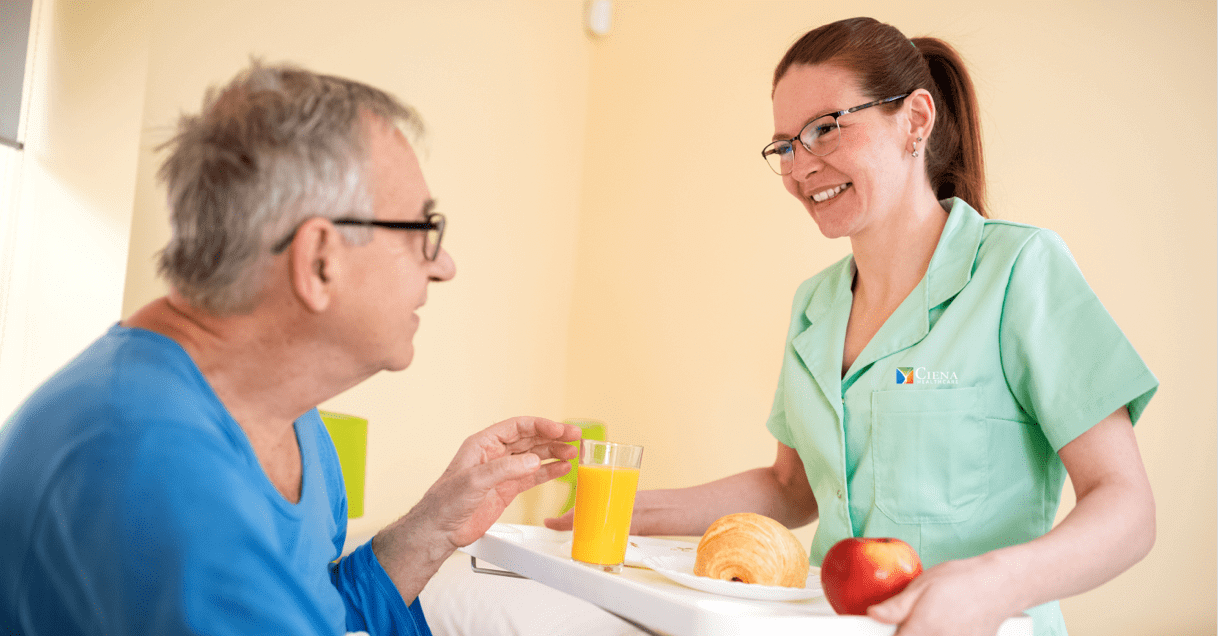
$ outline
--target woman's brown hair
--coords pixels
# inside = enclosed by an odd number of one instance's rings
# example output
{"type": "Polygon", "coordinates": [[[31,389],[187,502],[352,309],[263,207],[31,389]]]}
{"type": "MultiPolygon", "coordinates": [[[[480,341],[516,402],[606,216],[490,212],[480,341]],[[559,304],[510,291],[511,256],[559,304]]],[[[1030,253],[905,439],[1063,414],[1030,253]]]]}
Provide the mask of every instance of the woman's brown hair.
{"type": "Polygon", "coordinates": [[[931,37],[908,39],[896,28],[869,18],[851,18],[822,26],[807,33],[791,46],[775,69],[773,85],[777,84],[793,65],[834,64],[854,72],[859,79],[861,90],[872,99],[880,99],[922,88],[930,93],[936,106],[936,121],[925,151],[928,178],[938,198],[959,197],[986,217],[985,179],[977,100],[973,84],[959,54],[947,42],[931,37]]]}

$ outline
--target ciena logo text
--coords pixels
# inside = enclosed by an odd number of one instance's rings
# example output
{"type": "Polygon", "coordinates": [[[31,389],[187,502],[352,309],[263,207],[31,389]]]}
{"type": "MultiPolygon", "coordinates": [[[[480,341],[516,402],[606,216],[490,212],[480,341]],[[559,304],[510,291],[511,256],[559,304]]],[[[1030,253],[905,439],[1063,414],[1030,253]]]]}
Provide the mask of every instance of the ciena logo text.
{"type": "Polygon", "coordinates": [[[929,370],[925,367],[896,367],[896,384],[958,384],[958,378],[956,372],[946,371],[935,371],[929,370]]]}

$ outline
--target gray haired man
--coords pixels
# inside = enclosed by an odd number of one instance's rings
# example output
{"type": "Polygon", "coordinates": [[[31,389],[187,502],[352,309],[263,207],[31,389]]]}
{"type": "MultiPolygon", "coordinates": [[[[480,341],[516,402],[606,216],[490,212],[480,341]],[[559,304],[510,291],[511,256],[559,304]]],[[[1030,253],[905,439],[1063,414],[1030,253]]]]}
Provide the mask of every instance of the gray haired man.
{"type": "Polygon", "coordinates": [[[0,625],[17,634],[212,634],[430,634],[416,595],[447,557],[483,534],[518,493],[567,472],[572,455],[578,428],[539,418],[508,419],[467,438],[444,473],[411,511],[340,560],[348,509],[336,454],[315,406],[380,371],[407,368],[428,286],[454,277],[454,262],[441,245],[445,220],[436,210],[404,128],[418,133],[418,119],[410,109],[380,90],[350,80],[255,63],[224,87],[208,93],[201,114],[182,118],[160,175],[168,190],[174,235],[160,257],[160,270],[172,290],[111,329],[33,394],[0,431],[0,625]]]}

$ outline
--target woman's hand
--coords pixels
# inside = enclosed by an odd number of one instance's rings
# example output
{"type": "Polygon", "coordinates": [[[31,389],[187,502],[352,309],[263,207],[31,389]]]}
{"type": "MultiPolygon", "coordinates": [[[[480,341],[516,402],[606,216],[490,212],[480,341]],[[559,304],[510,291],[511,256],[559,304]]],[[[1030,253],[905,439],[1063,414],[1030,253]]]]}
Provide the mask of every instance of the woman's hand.
{"type": "Polygon", "coordinates": [[[1029,607],[1088,591],[1109,580],[1143,558],[1153,545],[1155,533],[1155,505],[1126,407],[1121,407],[1057,451],[1075,489],[1076,505],[1056,527],[1037,539],[990,552],[971,559],[946,562],[927,570],[900,594],[870,609],[868,614],[881,622],[901,624],[898,636],[916,636],[926,634],[994,634],[1001,621],[1029,607]]]}
{"type": "MultiPolygon", "coordinates": [[[[815,499],[805,473],[802,461],[794,450],[778,442],[778,452],[773,466],[753,469],[698,486],[676,489],[640,490],[635,498],[630,533],[636,535],[701,536],[709,525],[724,515],[736,512],[754,512],[771,517],[790,528],[800,527],[815,520],[818,511],[815,499]]],[[[555,530],[571,530],[573,522],[573,510],[559,517],[544,519],[545,526],[555,530]]]]}
{"type": "Polygon", "coordinates": [[[555,530],[564,531],[573,529],[573,522],[574,510],[573,508],[557,518],[547,518],[543,520],[545,527],[555,530]]]}
{"type": "Polygon", "coordinates": [[[1004,620],[1019,613],[1021,609],[1007,592],[1012,587],[1008,584],[1009,576],[991,554],[971,559],[945,562],[931,568],[915,579],[899,594],[868,609],[869,617],[884,623],[900,625],[895,636],[922,636],[930,634],[948,636],[994,636],[1004,620]]]}

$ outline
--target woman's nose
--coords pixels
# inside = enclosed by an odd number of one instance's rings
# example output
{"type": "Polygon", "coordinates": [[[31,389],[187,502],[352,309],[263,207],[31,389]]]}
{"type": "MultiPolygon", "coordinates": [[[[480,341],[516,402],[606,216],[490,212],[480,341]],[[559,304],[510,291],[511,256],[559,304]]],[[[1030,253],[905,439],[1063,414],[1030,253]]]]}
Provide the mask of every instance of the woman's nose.
{"type": "Polygon", "coordinates": [[[823,157],[818,156],[813,154],[800,144],[796,143],[793,148],[792,165],[791,177],[801,181],[814,174],[823,166],[823,157]]]}

